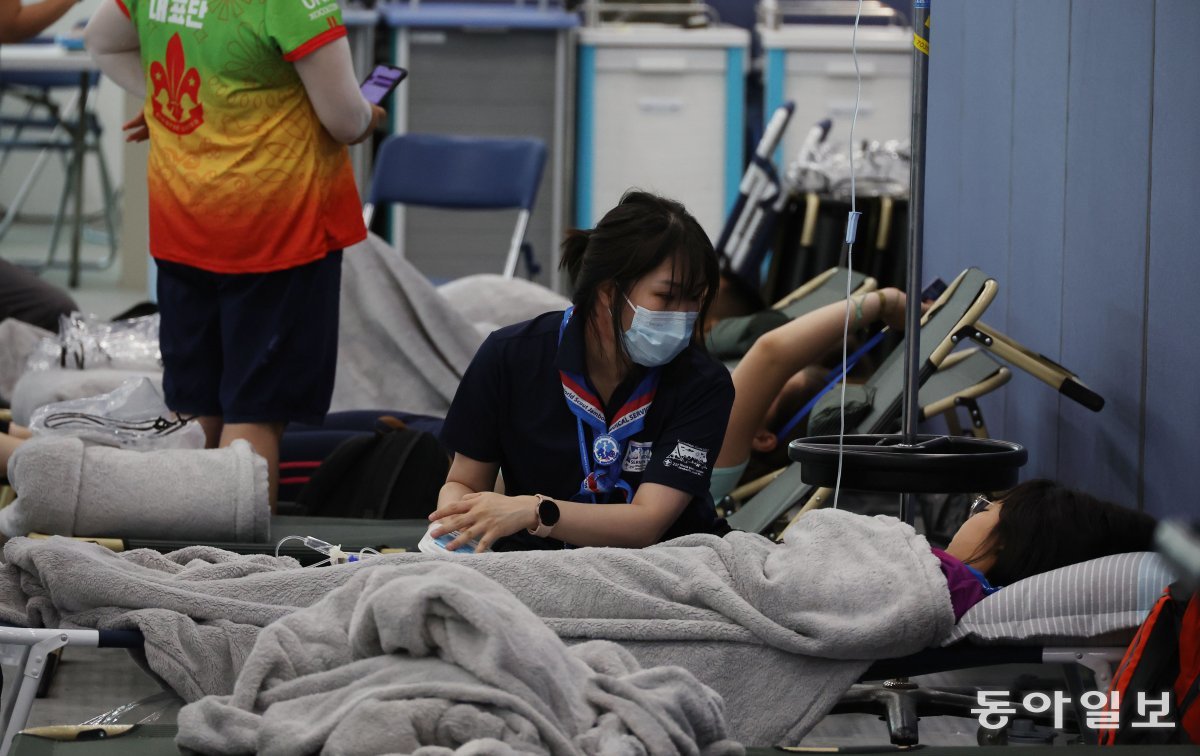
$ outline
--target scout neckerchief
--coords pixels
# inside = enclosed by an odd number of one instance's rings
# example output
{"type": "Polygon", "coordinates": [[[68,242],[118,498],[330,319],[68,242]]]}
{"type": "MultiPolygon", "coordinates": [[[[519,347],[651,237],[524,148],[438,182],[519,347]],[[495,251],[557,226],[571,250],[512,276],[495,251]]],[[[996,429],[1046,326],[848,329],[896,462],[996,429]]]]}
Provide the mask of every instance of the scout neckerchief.
{"type": "MultiPolygon", "coordinates": [[[[626,503],[633,500],[632,490],[628,483],[620,478],[620,468],[626,440],[643,429],[646,415],[656,394],[660,373],[659,368],[652,368],[616,414],[616,418],[610,426],[606,422],[606,416],[599,398],[588,388],[585,376],[560,369],[560,377],[568,408],[576,416],[582,468],[585,476],[577,495],[586,495],[595,503],[597,494],[608,495],[614,487],[624,491],[626,503]],[[585,423],[592,429],[593,441],[589,455],[584,430],[585,423]]],[[[560,326],[558,340],[559,346],[574,307],[566,309],[560,326]]]]}

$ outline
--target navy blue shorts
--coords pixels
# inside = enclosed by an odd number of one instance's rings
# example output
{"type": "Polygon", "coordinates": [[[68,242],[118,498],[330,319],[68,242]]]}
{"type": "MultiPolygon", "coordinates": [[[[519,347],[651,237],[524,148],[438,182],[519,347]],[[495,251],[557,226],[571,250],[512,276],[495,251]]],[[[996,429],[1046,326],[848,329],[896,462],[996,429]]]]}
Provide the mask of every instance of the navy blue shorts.
{"type": "Polygon", "coordinates": [[[164,367],[163,387],[167,405],[178,413],[222,417],[225,423],[321,422],[329,408],[336,369],[342,251],[338,250],[317,261],[294,268],[265,273],[232,274],[214,273],[178,263],[158,261],[157,291],[161,317],[160,346],[164,367]]]}

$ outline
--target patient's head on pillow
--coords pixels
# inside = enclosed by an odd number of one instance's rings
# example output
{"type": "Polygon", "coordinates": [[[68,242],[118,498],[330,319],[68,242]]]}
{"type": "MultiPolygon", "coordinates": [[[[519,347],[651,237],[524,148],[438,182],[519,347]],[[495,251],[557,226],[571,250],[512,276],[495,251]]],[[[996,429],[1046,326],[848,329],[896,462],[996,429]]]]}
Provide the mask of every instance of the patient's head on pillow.
{"type": "Polygon", "coordinates": [[[985,573],[993,584],[1006,585],[1039,573],[1117,553],[1152,550],[1156,521],[1149,515],[1108,502],[1048,480],[1034,480],[1018,485],[965,522],[947,548],[947,552],[985,573]]]}

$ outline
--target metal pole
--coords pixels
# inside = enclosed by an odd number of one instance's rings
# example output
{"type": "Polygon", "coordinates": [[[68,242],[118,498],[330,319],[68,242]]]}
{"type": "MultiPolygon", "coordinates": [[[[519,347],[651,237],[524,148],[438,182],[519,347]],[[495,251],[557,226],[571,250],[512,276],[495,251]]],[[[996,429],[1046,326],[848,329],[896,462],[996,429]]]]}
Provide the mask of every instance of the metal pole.
{"type": "MultiPolygon", "coordinates": [[[[911,149],[909,223],[909,251],[906,291],[907,295],[903,409],[903,444],[915,444],[919,411],[920,329],[920,298],[923,255],[923,225],[928,82],[929,24],[930,0],[913,0],[912,12],[913,36],[911,126],[911,149]]],[[[915,495],[904,495],[901,508],[902,520],[912,525],[916,515],[915,495]]]]}
{"type": "Polygon", "coordinates": [[[80,284],[80,255],[83,220],[82,214],[84,171],[84,162],[86,142],[87,114],[86,105],[90,81],[90,74],[87,70],[80,72],[80,87],[78,107],[76,113],[76,122],[72,141],[75,160],[70,181],[70,185],[74,194],[74,216],[71,241],[68,280],[68,287],[75,290],[80,284]]]}

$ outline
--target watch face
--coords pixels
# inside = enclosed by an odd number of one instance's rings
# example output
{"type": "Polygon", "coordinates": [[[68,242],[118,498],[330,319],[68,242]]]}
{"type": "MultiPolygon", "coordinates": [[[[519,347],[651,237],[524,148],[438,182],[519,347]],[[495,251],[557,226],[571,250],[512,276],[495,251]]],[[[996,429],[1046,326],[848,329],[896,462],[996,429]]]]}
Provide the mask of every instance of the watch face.
{"type": "Polygon", "coordinates": [[[546,499],[542,499],[539,505],[538,511],[538,515],[540,523],[545,526],[553,526],[558,522],[560,515],[560,511],[558,505],[552,500],[546,499]]]}

